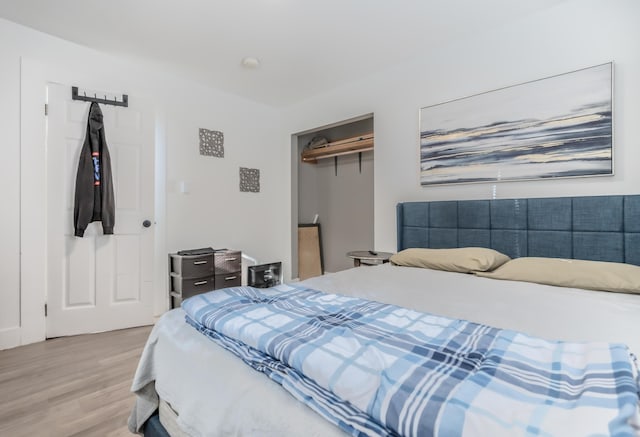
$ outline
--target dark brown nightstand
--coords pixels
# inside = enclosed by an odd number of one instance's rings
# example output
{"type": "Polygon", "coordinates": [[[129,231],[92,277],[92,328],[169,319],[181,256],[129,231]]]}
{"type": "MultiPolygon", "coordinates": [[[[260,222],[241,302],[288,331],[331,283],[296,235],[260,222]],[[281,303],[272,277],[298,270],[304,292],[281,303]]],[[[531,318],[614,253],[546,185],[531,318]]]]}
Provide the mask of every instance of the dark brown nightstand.
{"type": "Polygon", "coordinates": [[[179,307],[182,301],[191,296],[216,289],[241,285],[241,261],[242,255],[240,251],[228,250],[219,250],[211,253],[192,255],[169,254],[169,282],[171,301],[171,308],[179,307]]]}

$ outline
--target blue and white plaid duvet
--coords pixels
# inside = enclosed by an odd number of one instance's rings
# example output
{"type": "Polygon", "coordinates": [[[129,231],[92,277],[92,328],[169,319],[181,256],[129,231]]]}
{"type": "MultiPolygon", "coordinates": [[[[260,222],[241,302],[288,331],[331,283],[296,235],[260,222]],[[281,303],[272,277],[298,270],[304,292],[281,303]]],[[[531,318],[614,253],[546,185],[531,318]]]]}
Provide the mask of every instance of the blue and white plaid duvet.
{"type": "Polygon", "coordinates": [[[546,436],[599,435],[633,436],[638,412],[637,372],[628,349],[623,344],[557,342],[545,340],[480,324],[422,313],[395,306],[286,285],[269,289],[229,288],[195,296],[184,301],[182,305],[187,314],[187,321],[203,333],[281,385],[298,399],[352,435],[453,436],[467,435],[490,436],[537,435],[546,436]]]}

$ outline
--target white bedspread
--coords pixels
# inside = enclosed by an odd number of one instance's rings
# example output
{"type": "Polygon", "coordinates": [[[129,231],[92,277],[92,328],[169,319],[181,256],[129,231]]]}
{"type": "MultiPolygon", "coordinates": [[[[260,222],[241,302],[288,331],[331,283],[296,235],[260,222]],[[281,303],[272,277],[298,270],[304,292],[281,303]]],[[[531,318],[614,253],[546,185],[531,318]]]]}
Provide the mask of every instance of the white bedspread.
{"type": "Polygon", "coordinates": [[[576,341],[601,341],[626,343],[635,354],[640,355],[640,295],[594,291],[548,286],[531,283],[480,278],[470,274],[462,274],[386,264],[364,270],[354,269],[310,279],[304,282],[309,287],[330,292],[356,296],[402,306],[416,310],[488,324],[499,328],[514,329],[528,334],[550,339],[576,341]]]}
{"type": "MultiPolygon", "coordinates": [[[[375,267],[362,267],[307,280],[305,285],[319,290],[357,296],[419,310],[517,330],[549,339],[602,341],[627,343],[633,351],[640,352],[640,296],[552,287],[526,283],[478,278],[470,275],[385,265],[375,267]]],[[[156,408],[158,394],[179,413],[178,424],[192,436],[232,435],[237,436],[332,436],[343,435],[340,430],[322,419],[263,375],[254,371],[184,322],[184,312],[180,309],[168,312],[160,319],[150,336],[131,389],[138,393],[138,399],[130,420],[130,428],[137,429],[156,408]],[[218,393],[214,400],[203,394],[218,393]]]]}

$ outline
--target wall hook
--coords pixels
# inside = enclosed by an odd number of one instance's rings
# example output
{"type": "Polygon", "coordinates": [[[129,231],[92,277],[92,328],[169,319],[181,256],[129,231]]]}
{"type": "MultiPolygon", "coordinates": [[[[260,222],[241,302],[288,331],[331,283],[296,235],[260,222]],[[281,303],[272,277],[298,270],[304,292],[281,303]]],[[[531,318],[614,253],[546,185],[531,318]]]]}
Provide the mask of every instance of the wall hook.
{"type": "Polygon", "coordinates": [[[124,94],[122,95],[122,99],[120,102],[116,96],[113,100],[108,99],[106,94],[104,94],[104,98],[97,98],[97,93],[94,93],[94,97],[87,97],[86,92],[87,91],[83,91],[83,95],[79,95],[78,87],[72,86],[72,100],[76,100],[92,102],[101,103],[101,104],[128,107],[128,95],[124,94]]]}

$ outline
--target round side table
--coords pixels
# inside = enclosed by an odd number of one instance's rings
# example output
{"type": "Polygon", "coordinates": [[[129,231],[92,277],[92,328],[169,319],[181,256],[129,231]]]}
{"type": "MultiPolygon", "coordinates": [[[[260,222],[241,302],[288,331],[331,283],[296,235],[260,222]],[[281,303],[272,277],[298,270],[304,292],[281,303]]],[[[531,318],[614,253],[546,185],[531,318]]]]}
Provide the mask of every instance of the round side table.
{"type": "Polygon", "coordinates": [[[394,254],[387,252],[382,252],[372,251],[374,252],[366,251],[349,251],[346,255],[354,260],[354,267],[358,267],[362,265],[385,263],[389,262],[389,258],[394,254]]]}

